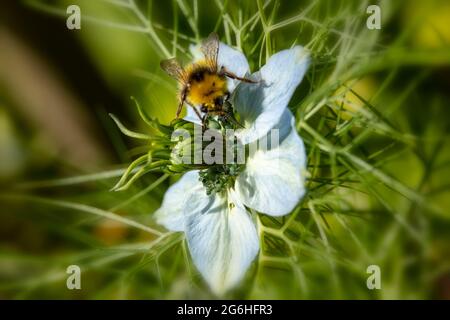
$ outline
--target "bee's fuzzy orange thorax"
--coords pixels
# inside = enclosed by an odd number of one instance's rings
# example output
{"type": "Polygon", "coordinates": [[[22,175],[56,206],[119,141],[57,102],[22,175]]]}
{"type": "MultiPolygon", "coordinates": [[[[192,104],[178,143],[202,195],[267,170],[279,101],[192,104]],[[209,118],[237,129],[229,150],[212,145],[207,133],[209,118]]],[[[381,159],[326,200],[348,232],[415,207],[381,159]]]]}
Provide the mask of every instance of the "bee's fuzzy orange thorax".
{"type": "Polygon", "coordinates": [[[197,63],[189,67],[188,73],[190,77],[189,84],[189,88],[187,96],[187,100],[194,105],[203,105],[209,108],[213,108],[215,103],[214,102],[216,98],[224,96],[227,91],[227,82],[225,77],[219,75],[208,68],[205,62],[203,63],[197,63]]]}

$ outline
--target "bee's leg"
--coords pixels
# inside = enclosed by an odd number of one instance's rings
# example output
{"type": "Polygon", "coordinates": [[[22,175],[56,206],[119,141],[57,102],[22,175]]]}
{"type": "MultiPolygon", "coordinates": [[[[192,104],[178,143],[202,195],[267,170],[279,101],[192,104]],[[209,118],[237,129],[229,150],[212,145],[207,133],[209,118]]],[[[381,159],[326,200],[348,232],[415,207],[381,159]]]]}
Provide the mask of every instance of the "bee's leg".
{"type": "Polygon", "coordinates": [[[202,121],[202,117],[200,113],[196,107],[187,101],[185,101],[187,105],[191,107],[192,108],[199,119],[201,121],[202,121]]]}
{"type": "Polygon", "coordinates": [[[206,121],[208,116],[208,112],[205,112],[202,118],[201,117],[202,129],[205,130],[207,129],[206,121]]]}
{"type": "Polygon", "coordinates": [[[197,108],[197,107],[193,105],[187,101],[186,100],[186,104],[194,110],[194,112],[200,121],[203,127],[203,117],[200,112],[197,108]]]}
{"type": "Polygon", "coordinates": [[[223,121],[228,121],[236,126],[241,128],[245,128],[242,124],[237,121],[232,112],[228,112],[223,110],[219,111],[217,111],[217,113],[222,120],[223,121]]]}
{"type": "Polygon", "coordinates": [[[186,88],[181,91],[180,101],[177,110],[176,114],[176,118],[178,119],[180,114],[182,110],[183,105],[186,99],[187,92],[187,88],[186,88]]]}
{"type": "Polygon", "coordinates": [[[200,108],[200,110],[203,114],[202,118],[201,116],[201,121],[203,130],[206,130],[207,125],[206,124],[206,120],[208,116],[208,110],[209,112],[208,108],[204,105],[203,104],[200,108]]]}
{"type": "Polygon", "coordinates": [[[219,72],[219,74],[224,75],[232,79],[235,79],[243,82],[250,83],[257,83],[259,82],[251,79],[240,77],[228,70],[223,66],[222,66],[219,72]]]}
{"type": "Polygon", "coordinates": [[[200,121],[203,121],[203,118],[198,110],[195,106],[191,106],[196,114],[200,121]]]}

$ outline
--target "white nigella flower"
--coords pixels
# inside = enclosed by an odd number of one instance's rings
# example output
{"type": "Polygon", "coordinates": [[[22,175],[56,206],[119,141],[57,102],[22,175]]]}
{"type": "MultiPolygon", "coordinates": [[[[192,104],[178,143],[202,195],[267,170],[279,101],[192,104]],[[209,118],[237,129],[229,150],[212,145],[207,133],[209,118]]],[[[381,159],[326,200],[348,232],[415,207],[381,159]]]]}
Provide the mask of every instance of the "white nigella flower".
{"type": "MultiPolygon", "coordinates": [[[[287,106],[294,91],[302,79],[309,63],[308,57],[303,47],[297,46],[291,49],[284,50],[273,55],[262,69],[251,76],[261,81],[255,84],[238,82],[230,80],[229,89],[232,93],[231,102],[244,128],[236,130],[236,135],[244,145],[268,136],[270,129],[279,129],[279,143],[264,150],[260,149],[249,155],[243,168],[230,186],[224,191],[208,195],[200,177],[199,171],[191,171],[184,174],[180,180],[169,188],[164,197],[162,205],[155,214],[158,222],[170,230],[185,232],[191,255],[196,266],[216,294],[222,294],[240,281],[259,251],[259,240],[256,227],[246,207],[268,215],[281,216],[290,213],[305,193],[303,174],[306,164],[306,157],[303,142],[295,130],[293,117],[287,106]]],[[[249,73],[249,66],[243,54],[221,43],[219,50],[218,63],[239,76],[244,76],[249,73]]],[[[197,121],[194,113],[188,113],[187,119],[197,121]]],[[[195,47],[193,51],[195,57],[197,51],[195,47]]]]}

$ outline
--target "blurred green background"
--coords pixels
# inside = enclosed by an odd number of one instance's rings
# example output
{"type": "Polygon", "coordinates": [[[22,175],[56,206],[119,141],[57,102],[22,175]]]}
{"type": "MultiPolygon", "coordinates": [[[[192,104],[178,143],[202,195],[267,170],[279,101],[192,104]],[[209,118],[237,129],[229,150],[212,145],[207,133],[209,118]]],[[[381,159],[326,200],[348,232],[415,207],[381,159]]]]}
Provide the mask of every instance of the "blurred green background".
{"type": "Polygon", "coordinates": [[[296,299],[450,299],[450,146],[449,142],[450,50],[450,3],[446,1],[238,1],[206,0],[136,1],[128,0],[62,1],[31,0],[2,2],[0,12],[0,299],[139,299],[214,298],[192,264],[182,234],[169,233],[154,223],[152,213],[159,205],[165,190],[175,179],[151,173],[125,192],[109,192],[128,163],[147,147],[124,137],[107,114],[114,113],[130,128],[147,131],[129,96],[135,96],[148,113],[166,124],[174,117],[176,105],[176,84],[159,69],[160,60],[172,55],[189,62],[188,46],[216,31],[224,42],[239,48],[247,55],[252,71],[258,70],[272,53],[299,43],[311,51],[312,65],[289,106],[296,115],[298,130],[305,142],[308,155],[308,194],[290,216],[277,219],[259,215],[257,219],[263,249],[241,285],[225,298],[296,299]],[[66,289],[66,267],[75,264],[82,269],[82,290],[66,289]],[[66,7],[72,3],[81,6],[81,30],[66,29],[66,7]],[[381,30],[368,30],[366,7],[377,3],[381,9],[381,30]],[[368,265],[380,265],[382,289],[370,291],[366,285],[368,265]]]}

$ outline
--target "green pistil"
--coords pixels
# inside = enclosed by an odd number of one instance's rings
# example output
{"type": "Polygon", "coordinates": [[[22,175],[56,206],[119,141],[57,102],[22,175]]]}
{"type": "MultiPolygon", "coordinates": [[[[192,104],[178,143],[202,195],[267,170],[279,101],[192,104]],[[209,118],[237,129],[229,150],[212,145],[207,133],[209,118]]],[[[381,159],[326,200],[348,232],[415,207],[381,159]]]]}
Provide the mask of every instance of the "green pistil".
{"type": "MultiPolygon", "coordinates": [[[[207,168],[200,171],[199,178],[206,190],[207,195],[224,192],[229,188],[234,186],[235,180],[242,170],[243,166],[233,162],[232,164],[212,165],[207,168]]],[[[236,129],[242,126],[237,120],[233,112],[231,105],[228,102],[224,107],[225,114],[218,116],[208,116],[206,124],[208,128],[213,128],[221,131],[224,133],[226,129],[236,129]]]]}
{"type": "Polygon", "coordinates": [[[220,193],[224,191],[228,188],[233,186],[236,178],[239,174],[241,172],[242,166],[235,164],[230,164],[226,165],[215,165],[201,171],[199,179],[203,184],[206,190],[207,195],[215,194],[216,193],[220,193]]]}

